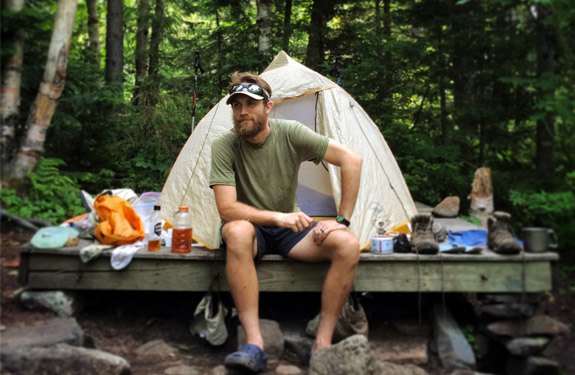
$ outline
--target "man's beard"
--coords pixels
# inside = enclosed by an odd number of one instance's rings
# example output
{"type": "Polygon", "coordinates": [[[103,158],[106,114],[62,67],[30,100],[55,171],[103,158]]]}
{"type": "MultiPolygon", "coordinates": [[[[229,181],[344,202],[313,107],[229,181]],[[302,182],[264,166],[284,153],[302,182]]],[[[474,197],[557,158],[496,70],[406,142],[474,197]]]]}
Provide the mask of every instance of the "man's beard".
{"type": "Polygon", "coordinates": [[[242,124],[242,120],[238,120],[237,118],[233,117],[234,129],[238,135],[245,139],[253,138],[265,129],[266,119],[255,115],[251,115],[244,119],[253,121],[251,125],[246,124],[242,124]]]}

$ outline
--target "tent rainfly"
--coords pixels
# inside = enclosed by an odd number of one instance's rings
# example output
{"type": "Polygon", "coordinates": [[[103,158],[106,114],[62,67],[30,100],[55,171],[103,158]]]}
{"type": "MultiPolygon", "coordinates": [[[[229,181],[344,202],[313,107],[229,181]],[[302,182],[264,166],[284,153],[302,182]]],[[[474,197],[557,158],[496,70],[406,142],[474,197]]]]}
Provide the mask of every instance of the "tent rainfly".
{"type": "MultiPolygon", "coordinates": [[[[363,157],[363,163],[360,189],[350,228],[358,237],[362,246],[366,248],[379,227],[389,228],[408,221],[417,211],[398,165],[379,129],[355,100],[343,89],[327,78],[295,61],[282,50],[261,75],[271,86],[273,107],[269,117],[297,120],[319,133],[330,137],[363,157]]],[[[163,188],[160,200],[163,218],[171,220],[179,205],[188,205],[193,219],[193,236],[196,241],[210,249],[220,248],[220,222],[213,193],[209,186],[209,179],[212,141],[232,127],[231,108],[225,104],[227,96],[218,102],[200,122],[182,149],[163,188]]],[[[341,194],[339,168],[326,163],[304,162],[299,170],[298,207],[312,217],[335,217],[341,194]]]]}

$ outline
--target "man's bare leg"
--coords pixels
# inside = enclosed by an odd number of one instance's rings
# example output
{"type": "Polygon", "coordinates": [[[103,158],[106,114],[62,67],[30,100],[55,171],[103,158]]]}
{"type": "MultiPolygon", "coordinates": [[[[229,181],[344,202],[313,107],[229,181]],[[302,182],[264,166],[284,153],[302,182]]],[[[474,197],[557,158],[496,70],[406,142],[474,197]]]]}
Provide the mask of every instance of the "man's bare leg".
{"type": "Polygon", "coordinates": [[[320,319],[313,348],[314,351],[318,349],[331,346],[334,329],[353,284],[356,268],[359,261],[359,243],[356,237],[348,231],[332,231],[321,246],[317,246],[309,235],[296,245],[289,254],[290,258],[298,259],[306,261],[323,261],[327,260],[331,262],[322,289],[320,319]]]}
{"type": "Polygon", "coordinates": [[[227,249],[226,260],[226,272],[228,284],[236,307],[238,311],[240,321],[244,330],[246,337],[246,342],[254,344],[263,349],[264,344],[259,325],[259,288],[256,270],[253,258],[255,253],[255,229],[253,225],[246,221],[234,221],[224,225],[222,229],[222,236],[225,240],[227,249]]]}

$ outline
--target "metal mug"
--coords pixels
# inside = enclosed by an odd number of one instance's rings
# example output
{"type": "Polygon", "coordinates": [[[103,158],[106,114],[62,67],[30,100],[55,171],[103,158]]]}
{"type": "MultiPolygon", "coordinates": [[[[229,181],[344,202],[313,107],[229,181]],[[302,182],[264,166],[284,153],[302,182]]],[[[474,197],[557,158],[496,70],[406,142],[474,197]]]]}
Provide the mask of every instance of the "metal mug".
{"type": "Polygon", "coordinates": [[[547,249],[556,249],[558,245],[558,239],[553,229],[538,227],[529,227],[522,229],[522,236],[523,238],[525,251],[530,252],[544,252],[549,250],[547,249]],[[550,238],[554,241],[550,244],[550,238]]]}

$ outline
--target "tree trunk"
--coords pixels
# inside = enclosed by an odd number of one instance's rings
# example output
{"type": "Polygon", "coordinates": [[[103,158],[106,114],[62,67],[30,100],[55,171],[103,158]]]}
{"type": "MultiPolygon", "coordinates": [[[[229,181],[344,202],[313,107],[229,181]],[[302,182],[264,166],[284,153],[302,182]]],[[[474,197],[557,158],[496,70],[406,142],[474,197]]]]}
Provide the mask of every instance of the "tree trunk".
{"type": "Polygon", "coordinates": [[[139,0],[138,13],[138,23],[136,37],[135,66],[135,84],[132,102],[135,106],[141,102],[140,99],[142,89],[142,85],[147,75],[148,63],[148,39],[150,23],[150,0],[139,0]]]}
{"type": "MultiPolygon", "coordinates": [[[[13,47],[13,54],[4,60],[2,66],[1,98],[0,155],[0,166],[2,170],[0,173],[3,178],[6,172],[6,170],[14,156],[16,148],[16,130],[19,120],[21,74],[23,58],[23,49],[25,38],[25,34],[23,28],[17,28],[9,40],[3,42],[13,47]]],[[[25,0],[7,0],[5,5],[7,10],[14,12],[20,12],[24,6],[25,0]]]]}
{"type": "Polygon", "coordinates": [[[106,42],[106,59],[105,78],[106,82],[113,84],[122,84],[124,79],[123,74],[124,57],[123,54],[123,44],[124,30],[123,26],[124,16],[123,0],[108,0],[106,42]]]}
{"type": "Polygon", "coordinates": [[[42,152],[48,128],[56,108],[57,102],[63,92],[65,81],[70,44],[77,7],[77,0],[59,0],[44,74],[36,99],[32,107],[26,124],[27,132],[26,137],[18,152],[11,171],[11,176],[16,179],[23,179],[28,172],[34,169],[42,152]]]}
{"type": "Polygon", "coordinates": [[[259,32],[258,45],[258,50],[262,57],[262,61],[265,63],[270,52],[271,44],[271,31],[270,8],[270,4],[271,0],[256,0],[257,7],[257,11],[256,22],[259,32]]]}
{"type": "Polygon", "coordinates": [[[150,87],[146,89],[148,98],[147,101],[147,105],[152,108],[155,107],[159,97],[159,58],[160,42],[163,35],[164,0],[156,0],[154,15],[152,23],[152,32],[150,46],[150,52],[148,72],[150,79],[150,87]]]}
{"type": "Polygon", "coordinates": [[[289,43],[291,35],[291,25],[292,7],[293,3],[292,0],[285,0],[284,14],[283,31],[282,49],[287,53],[289,53],[289,43]]]}
{"type": "Polygon", "coordinates": [[[324,44],[325,43],[324,39],[328,21],[334,16],[335,1],[329,0],[314,0],[312,5],[308,44],[306,54],[306,66],[313,70],[317,70],[323,62],[325,57],[324,44]]]}
{"type": "MultiPolygon", "coordinates": [[[[543,118],[537,121],[536,142],[537,147],[536,154],[536,165],[538,174],[541,182],[549,182],[554,173],[555,132],[555,118],[552,112],[548,111],[543,118]]],[[[549,9],[544,6],[540,5],[536,7],[537,14],[535,23],[537,42],[537,74],[540,79],[545,76],[553,74],[555,65],[555,43],[553,31],[550,27],[545,24],[549,22],[550,13],[549,9]]],[[[542,102],[553,96],[554,88],[550,87],[548,88],[540,88],[537,93],[538,101],[542,102]]]]}
{"type": "Polygon", "coordinates": [[[98,69],[100,65],[100,47],[99,24],[98,4],[97,0],[86,0],[86,2],[88,13],[88,46],[87,50],[88,54],[88,61],[92,62],[98,69]]]}
{"type": "Polygon", "coordinates": [[[393,116],[393,106],[391,94],[392,80],[392,68],[393,62],[391,56],[391,52],[388,47],[384,47],[381,42],[383,36],[389,42],[391,39],[391,19],[390,4],[391,0],[383,0],[383,32],[381,29],[381,23],[382,17],[380,4],[382,0],[375,0],[375,28],[377,36],[377,42],[376,46],[379,63],[378,74],[378,81],[377,98],[378,102],[382,103],[382,109],[387,122],[391,123],[393,116]]]}

